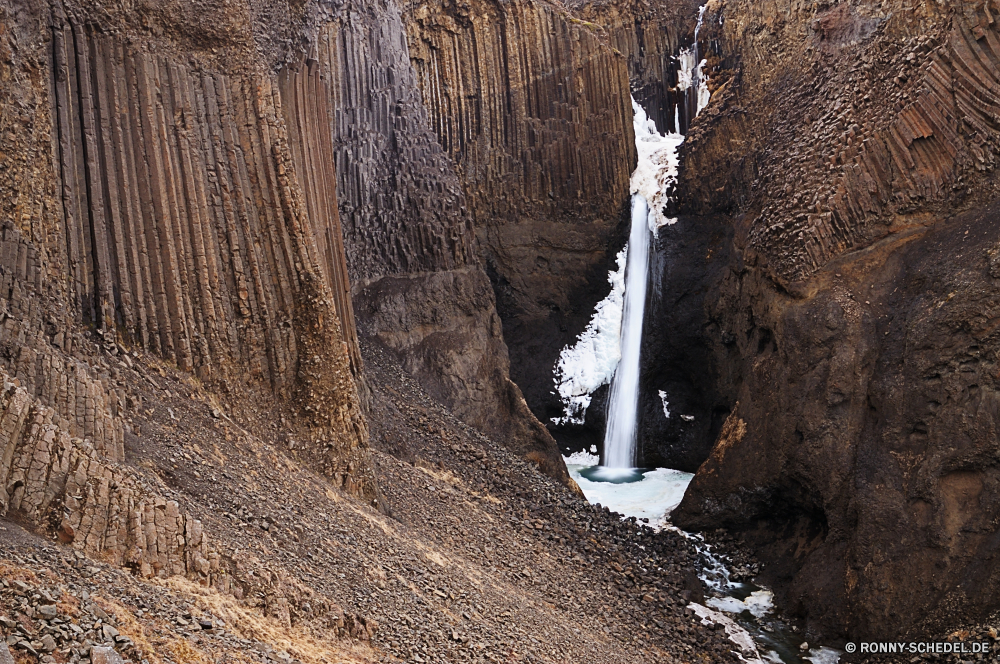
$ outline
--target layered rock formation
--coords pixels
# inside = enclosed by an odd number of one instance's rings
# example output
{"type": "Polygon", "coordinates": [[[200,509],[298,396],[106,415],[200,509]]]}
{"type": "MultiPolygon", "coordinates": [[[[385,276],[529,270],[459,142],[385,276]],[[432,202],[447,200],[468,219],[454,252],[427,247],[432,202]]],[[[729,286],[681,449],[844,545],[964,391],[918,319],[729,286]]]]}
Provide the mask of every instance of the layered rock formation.
{"type": "Polygon", "coordinates": [[[635,159],[626,62],[598,31],[559,7],[543,2],[486,2],[411,4],[406,10],[408,45],[430,124],[443,149],[454,160],[472,219],[482,245],[511,357],[511,375],[524,391],[535,413],[544,419],[562,413],[552,392],[552,372],[560,349],[584,329],[594,304],[607,294],[606,273],[614,259],[607,246],[622,244],[622,212],[627,209],[628,181],[635,159]]]}
{"type": "Polygon", "coordinates": [[[699,7],[702,3],[697,0],[661,0],[654,2],[620,1],[581,2],[576,1],[568,3],[574,15],[601,31],[610,45],[625,56],[632,95],[662,132],[670,130],[685,133],[694,119],[693,93],[679,85],[680,52],[693,46],[699,7]]]}
{"type": "Polygon", "coordinates": [[[12,383],[4,370],[0,369],[4,392],[0,396],[0,442],[3,452],[0,462],[0,514],[17,517],[55,534],[61,542],[94,557],[99,557],[134,570],[143,577],[187,575],[228,590],[229,580],[220,564],[220,555],[210,546],[201,522],[181,511],[178,503],[161,495],[139,473],[102,456],[89,440],[75,438],[54,423],[59,419],[54,410],[37,403],[26,390],[12,383]]]}
{"type": "Polygon", "coordinates": [[[339,202],[359,332],[392,348],[405,368],[419,378],[427,390],[464,420],[533,458],[552,476],[568,482],[568,475],[551,437],[529,411],[517,386],[510,380],[508,356],[489,283],[481,265],[466,200],[453,162],[431,131],[406,46],[406,36],[399,8],[394,3],[362,2],[320,12],[324,19],[306,63],[321,80],[311,89],[327,98],[323,103],[330,118],[339,202]]]}
{"type": "MultiPolygon", "coordinates": [[[[713,352],[709,370],[691,383],[714,397],[700,406],[728,417],[675,518],[685,528],[728,528],[746,533],[768,563],[765,573],[785,604],[816,632],[860,639],[922,634],[996,609],[990,522],[997,516],[992,481],[996,392],[993,377],[994,205],[997,100],[991,91],[1000,74],[995,2],[912,7],[886,1],[833,5],[730,2],[705,20],[722,53],[726,80],[682,147],[681,201],[688,213],[728,213],[731,242],[700,268],[713,274],[702,310],[690,326],[713,352]]],[[[663,290],[682,282],[668,276],[663,290]]]]}
{"type": "Polygon", "coordinates": [[[141,472],[126,466],[126,440],[138,438],[131,419],[143,402],[142,389],[122,376],[142,348],[199,377],[224,402],[239,396],[235,410],[255,411],[259,399],[270,401],[291,434],[307,443],[302,451],[339,487],[368,501],[377,497],[357,387],[361,366],[348,299],[345,259],[334,214],[315,200],[336,189],[328,171],[309,172],[308,182],[296,174],[308,162],[290,151],[281,94],[264,60],[209,55],[211,49],[244,55],[255,47],[247,17],[224,12],[213,36],[186,31],[168,7],[140,28],[135,15],[101,14],[97,7],[18,7],[3,14],[4,71],[2,76],[3,234],[0,243],[3,318],[0,322],[0,358],[4,368],[4,451],[0,480],[3,511],[86,552],[151,575],[185,574],[228,590],[229,584],[200,524],[141,472]],[[163,35],[178,32],[197,44],[163,35]],[[95,11],[106,30],[94,29],[95,11]],[[243,67],[223,67],[223,59],[243,67]]]}

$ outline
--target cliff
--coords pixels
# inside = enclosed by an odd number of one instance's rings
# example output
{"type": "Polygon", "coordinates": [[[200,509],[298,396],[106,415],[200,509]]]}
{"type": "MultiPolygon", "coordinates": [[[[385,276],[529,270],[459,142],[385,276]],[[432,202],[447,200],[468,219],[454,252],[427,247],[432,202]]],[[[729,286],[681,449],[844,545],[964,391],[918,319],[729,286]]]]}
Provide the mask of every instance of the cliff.
{"type": "MultiPolygon", "coordinates": [[[[574,1],[567,3],[573,14],[599,30],[613,50],[623,54],[626,60],[632,97],[642,106],[661,132],[674,131],[684,133],[694,120],[696,108],[691,106],[695,96],[678,87],[681,51],[692,47],[701,2],[697,0],[662,0],[650,2],[641,0],[602,0],[591,2],[574,1]]],[[[702,42],[700,52],[704,58],[707,44],[702,42]]]]}
{"type": "Polygon", "coordinates": [[[787,4],[735,2],[713,6],[706,38],[717,43],[725,79],[684,143],[681,181],[682,221],[695,228],[707,219],[724,240],[714,252],[690,259],[660,285],[665,290],[693,282],[688,269],[711,276],[701,287],[703,303],[688,327],[712,357],[695,384],[704,393],[703,412],[715,410],[719,428],[711,455],[702,465],[674,519],[682,528],[726,528],[744,533],[767,563],[765,578],[814,633],[861,639],[922,635],[996,610],[992,546],[987,523],[996,517],[992,467],[996,390],[993,372],[993,237],[989,229],[996,221],[994,164],[998,38],[993,3],[904,6],[893,2],[787,4]]]}
{"type": "Polygon", "coordinates": [[[534,412],[543,420],[562,413],[558,401],[552,394],[552,372],[560,349],[584,329],[595,303],[607,294],[606,273],[614,258],[607,247],[624,243],[622,211],[627,210],[629,176],[636,160],[626,63],[599,32],[564,9],[545,2],[475,2],[410,4],[404,9],[410,57],[431,127],[444,151],[453,160],[490,277],[511,358],[511,376],[523,390],[534,412]]]}
{"type": "Polygon", "coordinates": [[[472,217],[453,161],[430,128],[431,121],[420,96],[416,75],[408,57],[407,40],[399,7],[391,3],[349,3],[335,11],[326,9],[305,63],[311,83],[298,84],[323,98],[321,111],[329,117],[333,161],[336,165],[338,200],[359,334],[376,340],[393,350],[405,369],[419,378],[427,391],[467,422],[535,460],[548,474],[568,482],[568,476],[554,441],[528,409],[519,389],[510,378],[510,364],[493,293],[480,260],[472,217]]]}

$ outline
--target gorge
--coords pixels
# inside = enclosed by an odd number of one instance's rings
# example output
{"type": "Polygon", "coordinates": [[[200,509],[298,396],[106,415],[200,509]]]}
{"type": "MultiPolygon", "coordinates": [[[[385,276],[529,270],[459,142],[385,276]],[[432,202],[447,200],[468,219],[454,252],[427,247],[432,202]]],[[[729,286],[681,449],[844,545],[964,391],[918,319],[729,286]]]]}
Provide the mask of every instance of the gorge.
{"type": "Polygon", "coordinates": [[[877,641],[987,641],[995,659],[998,601],[998,263],[996,154],[1000,151],[1000,4],[992,0],[586,0],[0,0],[0,662],[84,662],[709,662],[751,659],[722,622],[706,616],[708,551],[742,579],[768,588],[803,657],[817,645],[877,641]],[[639,504],[630,519],[585,500],[568,457],[650,469],[678,491],[639,504]]]}

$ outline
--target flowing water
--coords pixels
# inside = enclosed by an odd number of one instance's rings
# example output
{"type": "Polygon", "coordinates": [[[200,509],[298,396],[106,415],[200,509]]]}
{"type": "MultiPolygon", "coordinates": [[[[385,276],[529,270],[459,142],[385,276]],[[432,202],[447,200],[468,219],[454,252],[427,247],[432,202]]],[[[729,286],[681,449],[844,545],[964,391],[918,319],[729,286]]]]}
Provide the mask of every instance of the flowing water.
{"type": "MultiPolygon", "coordinates": [[[[721,625],[746,662],[757,664],[837,664],[840,652],[822,646],[801,651],[802,637],[775,613],[771,592],[752,584],[732,581],[725,563],[700,536],[682,532],[669,523],[669,514],[680,502],[693,475],[674,470],[636,468],[641,338],[649,272],[651,235],[655,236],[661,227],[676,223],[662,214],[678,170],[678,149],[683,141],[679,117],[675,115],[675,132],[661,134],[633,99],[634,121],[638,163],[631,179],[631,230],[618,270],[609,276],[613,292],[597,306],[594,318],[575,346],[563,350],[556,371],[557,387],[566,407],[566,415],[553,421],[582,423],[593,390],[611,380],[602,466],[594,448],[565,458],[570,473],[591,503],[599,503],[627,517],[633,516],[655,528],[671,528],[691,540],[700,555],[708,598],[704,604],[688,605],[704,623],[721,625]]],[[[693,46],[680,52],[679,87],[684,89],[686,106],[695,116],[711,101],[697,41],[706,8],[700,8],[693,46]]],[[[664,416],[671,417],[664,393],[664,416]]]]}
{"type": "Polygon", "coordinates": [[[627,255],[624,300],[621,329],[621,358],[611,384],[606,431],[604,441],[604,466],[613,469],[627,469],[635,466],[635,459],[639,390],[640,352],[648,275],[650,238],[649,221],[649,207],[645,198],[639,193],[632,195],[631,226],[627,255]]]}

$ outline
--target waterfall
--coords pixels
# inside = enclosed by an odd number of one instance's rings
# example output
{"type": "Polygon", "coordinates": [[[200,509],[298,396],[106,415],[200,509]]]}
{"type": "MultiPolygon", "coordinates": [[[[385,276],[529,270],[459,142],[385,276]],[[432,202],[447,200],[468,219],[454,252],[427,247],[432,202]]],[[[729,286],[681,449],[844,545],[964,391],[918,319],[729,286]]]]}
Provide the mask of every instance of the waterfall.
{"type": "MultiPolygon", "coordinates": [[[[611,382],[601,470],[635,468],[637,450],[640,353],[650,256],[650,236],[678,220],[665,216],[679,168],[678,150],[685,137],[680,133],[681,117],[675,105],[674,131],[661,134],[639,104],[632,99],[634,128],[638,160],[630,181],[631,201],[631,227],[629,240],[618,260],[619,269],[608,275],[613,290],[595,309],[591,322],[575,343],[564,347],[555,368],[555,384],[564,406],[564,417],[552,418],[555,425],[582,424],[594,390],[611,382]]],[[[698,93],[694,116],[708,103],[707,77],[701,72],[704,62],[697,62],[697,40],[693,46],[679,50],[678,86],[686,92],[694,86],[698,93]]],[[[603,481],[620,481],[626,477],[641,478],[641,473],[602,473],[603,481]]],[[[662,394],[664,416],[670,418],[666,395],[662,394]]],[[[700,31],[705,10],[701,8],[695,33],[700,31]]]]}
{"type": "MultiPolygon", "coordinates": [[[[639,160],[631,181],[631,227],[627,250],[624,297],[620,336],[621,357],[611,381],[603,455],[603,467],[608,468],[632,468],[636,465],[641,341],[648,278],[650,235],[662,226],[674,223],[677,219],[665,219],[662,209],[667,201],[665,193],[676,179],[678,162],[677,151],[684,138],[679,133],[660,135],[642,108],[633,100],[635,136],[639,160]]],[[[709,101],[707,81],[702,74],[703,61],[699,61],[698,38],[707,6],[702,6],[699,11],[694,43],[690,50],[681,50],[681,69],[679,75],[685,85],[685,102],[689,88],[695,91],[695,117],[709,101]]],[[[675,114],[675,129],[679,129],[679,119],[675,114]]]]}
{"type": "Polygon", "coordinates": [[[631,227],[628,245],[624,301],[621,330],[621,359],[611,383],[607,425],[604,442],[604,466],[614,468],[629,468],[635,466],[635,459],[639,389],[640,351],[648,275],[650,237],[649,222],[649,207],[644,196],[636,192],[631,199],[631,227]]]}

